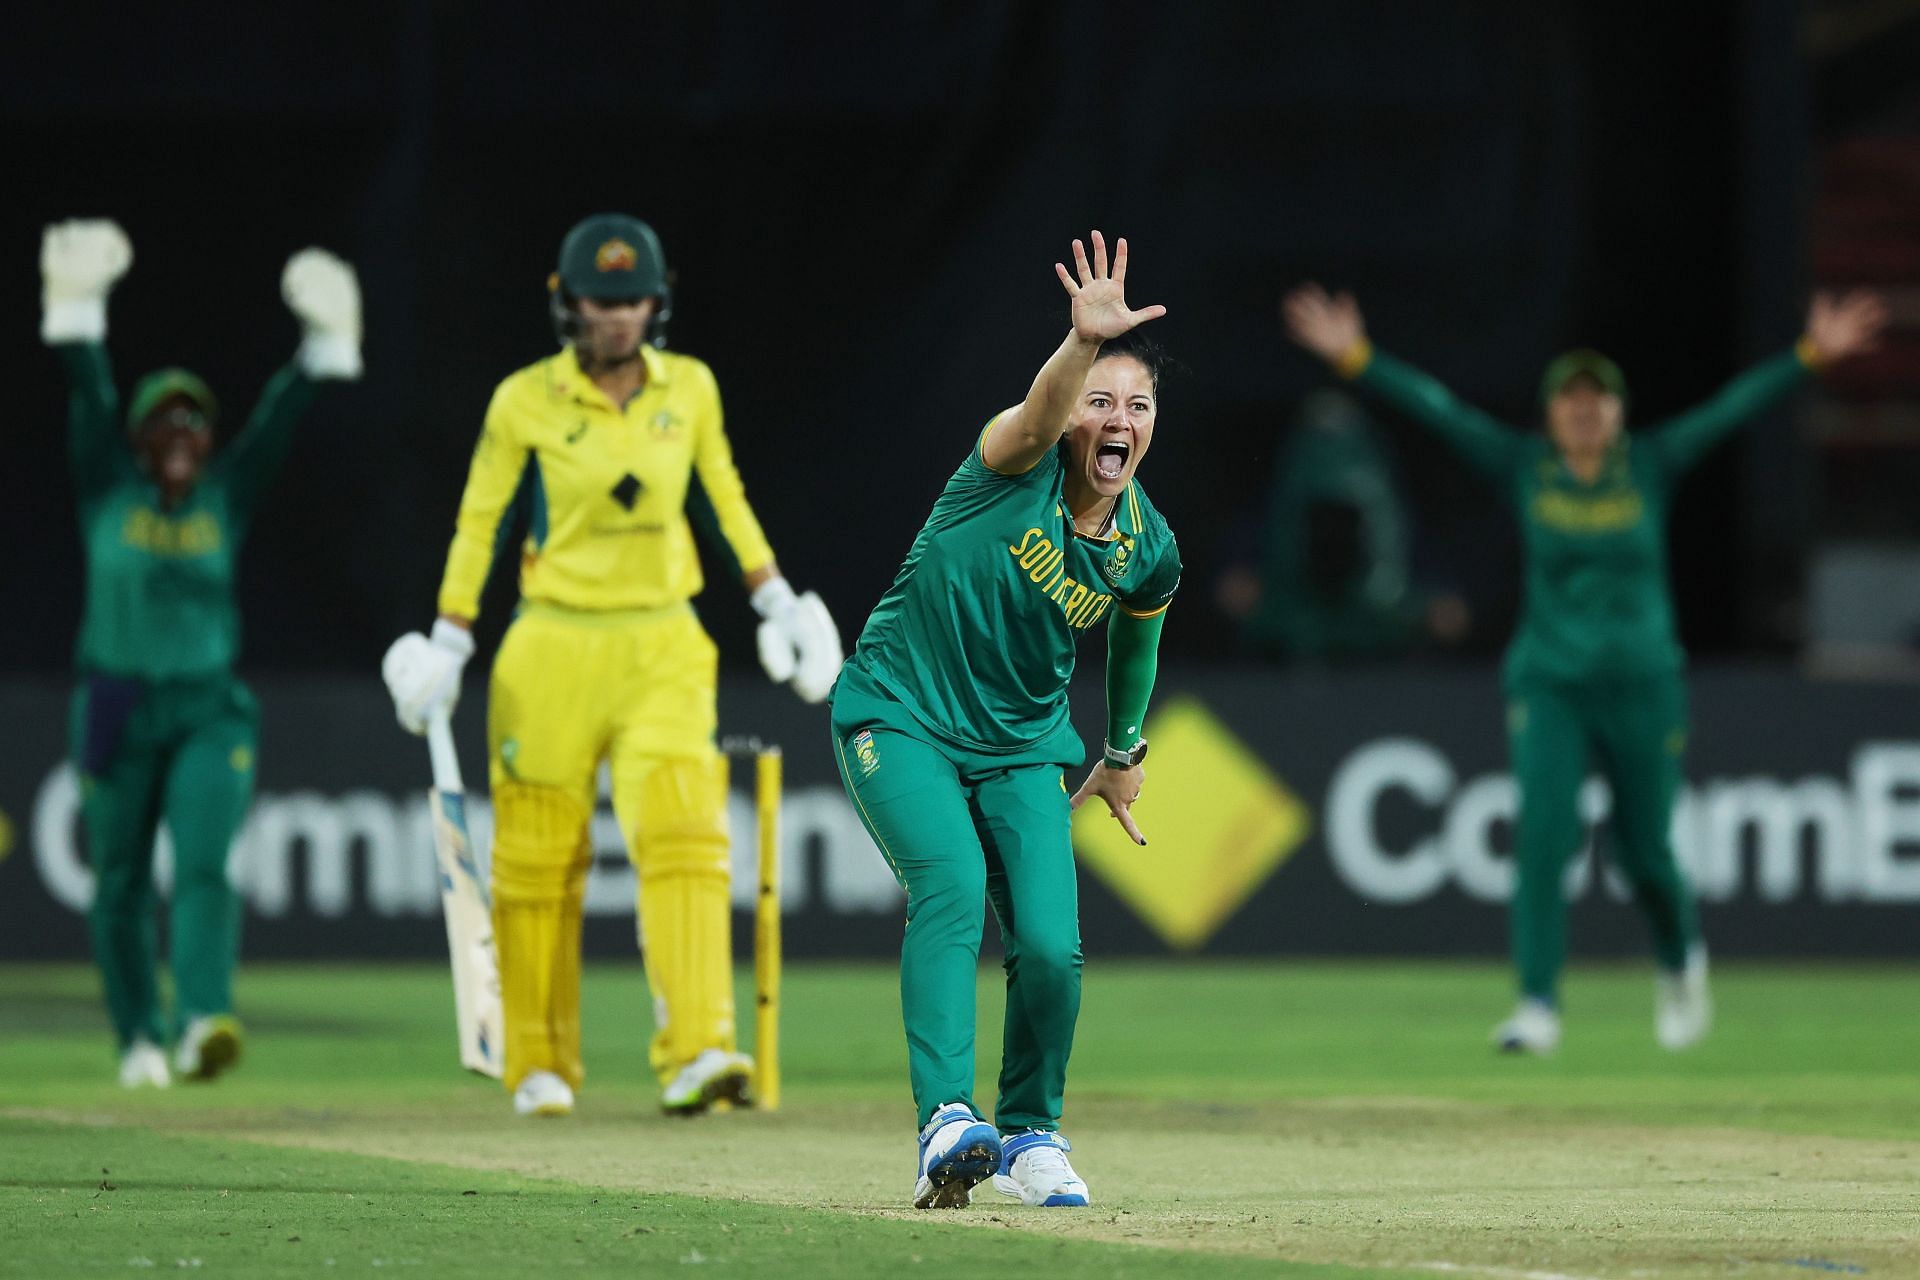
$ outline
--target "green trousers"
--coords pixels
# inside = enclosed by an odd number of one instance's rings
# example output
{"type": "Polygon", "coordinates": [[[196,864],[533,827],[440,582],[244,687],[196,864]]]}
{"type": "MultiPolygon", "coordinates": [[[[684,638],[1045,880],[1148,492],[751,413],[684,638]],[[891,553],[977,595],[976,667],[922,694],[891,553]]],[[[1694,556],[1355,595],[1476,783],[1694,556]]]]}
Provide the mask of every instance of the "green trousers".
{"type": "Polygon", "coordinates": [[[1577,685],[1526,681],[1509,689],[1509,744],[1520,797],[1516,847],[1517,881],[1510,913],[1512,949],[1522,995],[1554,1003],[1566,949],[1565,869],[1586,840],[1578,799],[1591,762],[1597,763],[1611,789],[1610,849],[1650,926],[1657,961],[1667,970],[1679,971],[1700,934],[1696,906],[1672,850],[1670,828],[1686,738],[1686,703],[1683,683],[1678,676],[1577,685]]]}
{"type": "Polygon", "coordinates": [[[153,876],[154,837],[163,818],[171,835],[174,857],[168,952],[175,996],[174,1030],[195,1016],[230,1012],[240,924],[240,901],[227,876],[229,848],[251,802],[258,714],[253,697],[237,679],[223,675],[205,679],[153,682],[94,678],[83,681],[72,703],[71,737],[82,780],[82,817],[96,887],[89,915],[90,936],[115,1034],[123,1050],[137,1037],[164,1044],[167,1037],[157,980],[157,910],[153,876]]]}
{"type": "Polygon", "coordinates": [[[833,752],[849,797],[907,896],[907,922],[902,946],[901,991],[912,1090],[921,1127],[939,1106],[958,1101],[974,1108],[976,977],[986,906],[990,901],[1003,939],[1006,1005],[995,1123],[1004,1132],[1058,1128],[1080,999],[1082,961],[1068,795],[1063,771],[1084,759],[1084,749],[1069,727],[1017,755],[995,755],[963,751],[939,739],[866,675],[849,666],[835,690],[832,706],[833,752]]]}

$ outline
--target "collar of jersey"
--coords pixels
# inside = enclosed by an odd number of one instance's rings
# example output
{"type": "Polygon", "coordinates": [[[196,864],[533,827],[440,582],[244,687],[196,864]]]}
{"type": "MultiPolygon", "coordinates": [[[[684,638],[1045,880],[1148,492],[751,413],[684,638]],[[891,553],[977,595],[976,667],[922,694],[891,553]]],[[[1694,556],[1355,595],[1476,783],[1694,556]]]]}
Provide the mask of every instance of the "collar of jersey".
{"type": "MultiPolygon", "coordinates": [[[[554,396],[603,407],[617,413],[621,411],[586,373],[580,363],[576,348],[571,343],[555,357],[549,379],[549,389],[554,396]]],[[[669,364],[659,349],[644,344],[639,351],[647,374],[641,396],[666,387],[670,379],[669,364]]]]}
{"type": "Polygon", "coordinates": [[[1105,537],[1084,533],[1079,530],[1070,511],[1065,507],[1064,494],[1056,504],[1057,515],[1066,519],[1074,538],[1102,544],[1112,544],[1124,540],[1131,541],[1131,534],[1137,534],[1140,530],[1142,522],[1136,491],[1136,481],[1130,479],[1125,490],[1118,498],[1113,512],[1112,533],[1105,537]],[[1130,514],[1131,533],[1122,526],[1122,513],[1130,514]]]}

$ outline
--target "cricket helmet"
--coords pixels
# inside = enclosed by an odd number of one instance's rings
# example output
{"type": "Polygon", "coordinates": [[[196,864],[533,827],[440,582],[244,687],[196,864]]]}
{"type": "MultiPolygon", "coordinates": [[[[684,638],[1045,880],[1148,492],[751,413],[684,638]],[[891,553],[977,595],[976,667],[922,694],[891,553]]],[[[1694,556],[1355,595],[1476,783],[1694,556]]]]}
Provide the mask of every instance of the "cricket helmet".
{"type": "Polygon", "coordinates": [[[594,214],[575,225],[562,240],[556,270],[549,276],[550,308],[561,343],[570,342],[579,330],[578,299],[587,298],[598,301],[647,298],[658,300],[644,340],[657,347],[665,346],[665,326],[671,315],[672,297],[670,277],[658,236],[648,224],[623,213],[594,214]]]}

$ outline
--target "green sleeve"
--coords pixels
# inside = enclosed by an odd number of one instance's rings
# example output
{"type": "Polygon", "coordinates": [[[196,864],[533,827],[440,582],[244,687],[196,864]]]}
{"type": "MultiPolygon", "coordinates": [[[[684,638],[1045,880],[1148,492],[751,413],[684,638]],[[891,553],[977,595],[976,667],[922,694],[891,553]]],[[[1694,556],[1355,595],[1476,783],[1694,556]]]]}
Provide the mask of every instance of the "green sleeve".
{"type": "Polygon", "coordinates": [[[69,381],[69,458],[75,484],[83,499],[107,489],[131,472],[133,463],[120,422],[119,403],[107,350],[101,342],[73,342],[55,346],[69,381]]]}
{"type": "Polygon", "coordinates": [[[726,537],[714,505],[696,471],[691,477],[686,502],[686,510],[689,520],[701,539],[719,559],[733,581],[739,582],[743,576],[739,558],[731,542],[726,537]]]}
{"type": "Polygon", "coordinates": [[[1461,400],[1435,378],[1391,356],[1374,351],[1354,379],[1359,384],[1435,432],[1479,470],[1503,477],[1517,466],[1525,450],[1527,437],[1461,400]]]}
{"type": "Polygon", "coordinates": [[[1108,625],[1108,656],[1106,675],[1108,719],[1106,742],[1118,750],[1129,750],[1138,742],[1157,673],[1157,651],[1166,615],[1164,610],[1143,618],[1121,610],[1113,612],[1108,625]]]}
{"type": "Polygon", "coordinates": [[[269,380],[240,434],[221,451],[217,464],[227,484],[230,497],[241,520],[249,519],[262,493],[284,463],[292,443],[294,424],[312,403],[318,384],[303,373],[297,363],[288,363],[269,380]]]}
{"type": "Polygon", "coordinates": [[[1805,382],[1810,369],[1796,351],[1788,351],[1750,368],[1730,381],[1712,398],[1678,416],[1644,432],[1645,445],[1653,451],[1668,475],[1682,472],[1697,462],[1705,453],[1739,427],[1773,407],[1805,382]]]}

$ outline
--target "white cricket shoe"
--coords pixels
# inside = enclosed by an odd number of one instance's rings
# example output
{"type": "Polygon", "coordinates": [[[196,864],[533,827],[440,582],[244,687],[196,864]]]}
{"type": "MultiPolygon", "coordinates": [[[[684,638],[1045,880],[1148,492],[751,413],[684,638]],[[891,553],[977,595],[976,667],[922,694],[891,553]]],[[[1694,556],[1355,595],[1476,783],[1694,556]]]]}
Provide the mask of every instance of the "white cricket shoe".
{"type": "Polygon", "coordinates": [[[971,1189],[997,1172],[1002,1163],[1002,1146],[996,1129],[978,1118],[966,1104],[957,1102],[942,1105],[919,1134],[918,1175],[912,1203],[917,1209],[966,1207],[970,1202],[971,1189]]]}
{"type": "Polygon", "coordinates": [[[229,1014],[197,1016],[188,1022],[175,1048],[174,1069],[176,1074],[187,1080],[208,1081],[236,1065],[242,1053],[243,1033],[239,1021],[229,1014]]]}
{"type": "Polygon", "coordinates": [[[752,1059],[746,1055],[717,1049],[706,1049],[685,1066],[663,1090],[661,1105],[664,1112],[682,1116],[691,1116],[703,1113],[720,1101],[740,1105],[748,1104],[753,1068],[752,1059]]]}
{"type": "Polygon", "coordinates": [[[994,1191],[1032,1206],[1053,1207],[1087,1207],[1090,1203],[1087,1185],[1075,1172],[1066,1157],[1071,1145],[1063,1136],[1055,1132],[1028,1130],[1003,1142],[1002,1170],[992,1178],[994,1191]]]}
{"type": "Polygon", "coordinates": [[[545,1070],[536,1070],[528,1073],[521,1081],[514,1093],[514,1106],[517,1114],[527,1116],[557,1117],[570,1115],[574,1107],[574,1095],[570,1086],[556,1074],[545,1070]]]}
{"type": "Polygon", "coordinates": [[[1656,977],[1655,996],[1655,1028],[1658,1044],[1670,1051],[1679,1051],[1692,1047],[1704,1039],[1710,1029],[1712,1020],[1712,1004],[1707,982],[1707,958],[1704,946],[1696,946],[1689,951],[1685,967],[1677,973],[1662,972],[1656,977]]]}
{"type": "Polygon", "coordinates": [[[1561,1040],[1561,1025],[1557,1012],[1550,1004],[1537,998],[1522,998],[1511,1016],[1493,1030],[1492,1040],[1502,1052],[1523,1052],[1543,1055],[1553,1052],[1561,1040]]]}
{"type": "Polygon", "coordinates": [[[146,1087],[167,1088],[172,1081],[164,1052],[156,1045],[146,1039],[136,1039],[122,1055],[119,1073],[119,1083],[125,1089],[146,1087]]]}

